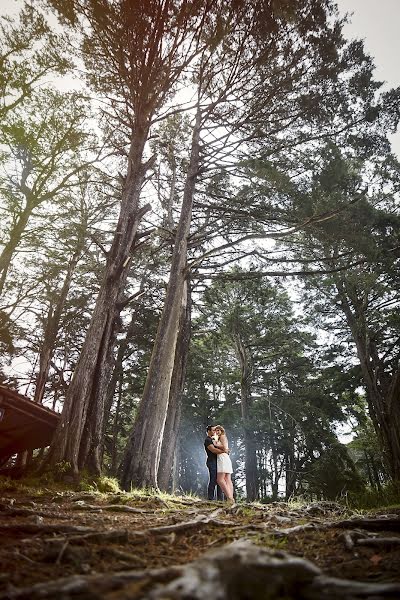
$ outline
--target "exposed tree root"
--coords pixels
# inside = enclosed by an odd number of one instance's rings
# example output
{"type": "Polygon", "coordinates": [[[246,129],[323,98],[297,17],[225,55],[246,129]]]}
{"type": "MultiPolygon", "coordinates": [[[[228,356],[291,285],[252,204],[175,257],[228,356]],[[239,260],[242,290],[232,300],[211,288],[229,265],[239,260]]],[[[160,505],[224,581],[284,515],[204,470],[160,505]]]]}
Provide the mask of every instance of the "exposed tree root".
{"type": "Polygon", "coordinates": [[[10,533],[11,532],[30,533],[34,534],[59,533],[78,533],[82,534],[91,533],[97,533],[96,529],[91,527],[67,525],[61,524],[45,524],[39,523],[35,524],[31,523],[19,523],[15,524],[0,524],[0,532],[10,533]]]}
{"type": "Polygon", "coordinates": [[[367,584],[327,577],[314,565],[308,561],[282,552],[276,552],[256,546],[246,541],[239,541],[224,547],[184,567],[181,575],[166,585],[158,586],[145,597],[154,600],[200,600],[209,596],[217,600],[257,600],[264,598],[271,600],[280,600],[284,598],[295,598],[299,600],[350,600],[363,599],[378,600],[386,598],[396,599],[400,598],[400,584],[367,584]]]}
{"type": "Polygon", "coordinates": [[[102,505],[93,505],[87,504],[81,501],[75,503],[74,510],[79,510],[83,511],[85,510],[97,512],[107,511],[116,512],[121,512],[141,514],[152,514],[155,512],[152,510],[148,510],[137,508],[122,504],[102,505]]]}
{"type": "Polygon", "coordinates": [[[380,518],[355,518],[338,521],[325,524],[325,527],[344,528],[350,528],[352,529],[356,527],[367,530],[380,531],[390,530],[395,531],[400,531],[400,518],[396,516],[384,516],[380,518]]]}
{"type": "Polygon", "coordinates": [[[38,516],[50,518],[55,519],[66,520],[70,518],[69,516],[64,514],[60,512],[59,513],[53,512],[49,512],[45,510],[41,510],[25,508],[18,508],[10,505],[0,504],[0,511],[4,514],[11,517],[18,516],[38,516]]]}
{"type": "Polygon", "coordinates": [[[111,591],[122,588],[128,584],[139,581],[156,583],[159,582],[167,582],[173,578],[179,576],[181,572],[181,567],[168,567],[161,569],[155,569],[136,571],[127,571],[116,573],[97,575],[76,575],[43,583],[36,584],[30,587],[11,590],[5,593],[0,594],[0,600],[41,600],[47,599],[51,600],[58,599],[66,600],[80,598],[98,600],[108,597],[104,594],[111,591]]]}
{"type": "Polygon", "coordinates": [[[209,596],[216,600],[248,600],[294,598],[301,600],[368,600],[398,599],[400,595],[400,584],[379,584],[361,583],[324,576],[320,569],[308,561],[280,551],[272,551],[241,540],[212,552],[182,567],[172,567],[97,575],[76,575],[20,589],[14,589],[0,595],[0,600],[32,600],[60,598],[67,600],[81,598],[96,600],[105,599],[114,600],[133,597],[155,600],[201,600],[209,596]],[[137,587],[133,590],[131,585],[140,584],[140,594],[137,587]]]}

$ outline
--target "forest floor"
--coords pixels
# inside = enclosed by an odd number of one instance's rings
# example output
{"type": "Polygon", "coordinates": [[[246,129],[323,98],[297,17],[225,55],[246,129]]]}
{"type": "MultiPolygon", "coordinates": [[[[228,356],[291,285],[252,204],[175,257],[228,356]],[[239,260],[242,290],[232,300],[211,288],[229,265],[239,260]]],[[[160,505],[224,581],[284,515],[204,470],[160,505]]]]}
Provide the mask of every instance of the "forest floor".
{"type": "Polygon", "coordinates": [[[0,491],[0,599],[104,599],[111,600],[153,598],[202,598],[211,594],[214,600],[224,599],[321,598],[400,598],[400,508],[381,509],[372,513],[354,513],[335,503],[296,504],[280,502],[265,505],[240,503],[231,506],[225,503],[211,502],[188,496],[178,497],[139,493],[112,493],[106,494],[82,492],[26,491],[11,487],[0,491]],[[354,581],[366,583],[357,586],[354,581]]]}

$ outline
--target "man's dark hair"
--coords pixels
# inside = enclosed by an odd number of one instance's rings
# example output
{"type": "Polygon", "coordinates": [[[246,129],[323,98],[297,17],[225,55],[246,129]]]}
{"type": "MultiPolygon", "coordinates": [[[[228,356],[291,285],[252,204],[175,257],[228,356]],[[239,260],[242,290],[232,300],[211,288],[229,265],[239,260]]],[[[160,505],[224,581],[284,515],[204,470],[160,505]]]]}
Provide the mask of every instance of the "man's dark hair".
{"type": "Polygon", "coordinates": [[[213,429],[214,426],[212,425],[208,425],[206,431],[208,432],[213,429]]]}

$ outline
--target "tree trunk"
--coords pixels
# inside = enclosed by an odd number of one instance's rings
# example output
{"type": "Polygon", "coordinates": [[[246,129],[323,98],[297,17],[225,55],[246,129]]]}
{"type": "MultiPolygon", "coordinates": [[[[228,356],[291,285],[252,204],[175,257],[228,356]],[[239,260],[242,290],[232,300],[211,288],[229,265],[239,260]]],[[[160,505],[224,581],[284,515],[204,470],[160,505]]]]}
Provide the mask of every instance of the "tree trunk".
{"type": "Polygon", "coordinates": [[[185,272],[187,257],[187,247],[191,221],[196,179],[198,175],[200,158],[199,154],[200,144],[201,113],[198,108],[193,133],[190,160],[185,185],[181,212],[172,257],[170,275],[165,301],[156,336],[143,395],[139,406],[136,420],[127,445],[122,472],[122,487],[127,490],[132,486],[158,488],[157,476],[163,436],[168,406],[170,388],[175,356],[175,350],[182,302],[186,302],[186,292],[184,292],[185,272]]]}
{"type": "Polygon", "coordinates": [[[49,309],[45,328],[43,341],[40,353],[39,362],[39,370],[36,381],[34,401],[38,403],[42,403],[45,389],[45,385],[47,381],[54,350],[55,343],[57,338],[59,324],[62,312],[70,287],[73,274],[81,255],[85,241],[81,240],[74,254],[69,263],[61,291],[55,305],[51,305],[49,309]]]}
{"type": "Polygon", "coordinates": [[[179,485],[180,473],[181,455],[180,440],[178,439],[175,446],[175,450],[173,466],[172,479],[172,493],[176,493],[178,491],[179,485]]]}
{"type": "Polygon", "coordinates": [[[249,353],[241,338],[237,322],[235,321],[233,327],[232,335],[241,370],[241,380],[240,384],[241,390],[241,412],[244,432],[245,454],[245,465],[246,493],[248,501],[253,501],[257,499],[258,495],[258,487],[257,464],[256,446],[251,411],[252,407],[251,388],[251,379],[253,370],[249,353]]]}
{"type": "Polygon", "coordinates": [[[285,498],[287,502],[294,495],[296,490],[296,475],[295,470],[294,449],[290,447],[290,451],[286,453],[285,458],[285,498]]]}
{"type": "MultiPolygon", "coordinates": [[[[130,340],[133,338],[137,327],[137,321],[134,312],[132,311],[130,323],[128,325],[124,339],[119,343],[117,355],[115,360],[112,374],[107,389],[104,414],[104,434],[106,428],[114,398],[116,387],[119,381],[120,386],[123,378],[123,362],[126,356],[130,340]]],[[[120,391],[118,394],[118,400],[120,403],[120,391]]],[[[101,452],[104,453],[104,447],[101,452]]]]}
{"type": "Polygon", "coordinates": [[[122,397],[122,391],[123,377],[122,372],[120,375],[118,389],[118,396],[113,425],[113,433],[111,453],[111,457],[110,474],[115,477],[117,476],[118,462],[118,454],[117,439],[119,431],[120,410],[122,397]]]}
{"type": "Polygon", "coordinates": [[[171,477],[177,443],[177,438],[181,416],[181,401],[185,382],[186,366],[190,341],[191,325],[191,294],[189,281],[187,281],[186,289],[187,301],[182,306],[177,343],[176,344],[174,367],[172,376],[169,396],[167,417],[165,424],[158,474],[158,485],[161,490],[167,491],[171,477]]]}
{"type": "Polygon", "coordinates": [[[10,234],[10,238],[0,255],[0,295],[2,294],[7,276],[14,253],[20,242],[24,231],[35,205],[27,202],[25,209],[21,212],[17,221],[10,234]]]}
{"type": "Polygon", "coordinates": [[[100,447],[103,430],[104,406],[107,380],[111,369],[109,362],[112,357],[116,330],[116,321],[120,309],[119,305],[127,276],[131,253],[140,219],[144,211],[138,209],[141,189],[146,169],[142,162],[143,153],[148,134],[148,118],[145,127],[138,127],[136,133],[132,138],[127,175],[123,191],[119,218],[112,245],[107,258],[105,272],[92,317],[75,371],[65,399],[62,415],[44,464],[51,465],[64,461],[69,463],[74,474],[78,474],[80,469],[85,466],[97,473],[100,467],[99,463],[100,447]],[[90,439],[84,440],[83,435],[88,435],[90,439]]]}
{"type": "Polygon", "coordinates": [[[336,286],[339,294],[341,306],[344,313],[355,343],[367,394],[369,413],[382,448],[383,457],[389,473],[393,480],[400,481],[400,369],[396,370],[391,377],[385,372],[384,366],[373,346],[366,321],[365,306],[345,283],[336,276],[336,286]]]}

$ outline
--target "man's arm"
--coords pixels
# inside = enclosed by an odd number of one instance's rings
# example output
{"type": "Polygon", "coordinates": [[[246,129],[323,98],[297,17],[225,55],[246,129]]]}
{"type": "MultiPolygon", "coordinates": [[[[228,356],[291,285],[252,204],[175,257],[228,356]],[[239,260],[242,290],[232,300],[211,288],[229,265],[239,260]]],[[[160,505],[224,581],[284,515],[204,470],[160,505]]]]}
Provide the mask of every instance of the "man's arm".
{"type": "Polygon", "coordinates": [[[215,454],[219,454],[224,453],[224,450],[219,448],[218,448],[212,444],[211,444],[207,446],[207,449],[211,452],[215,454]]]}

